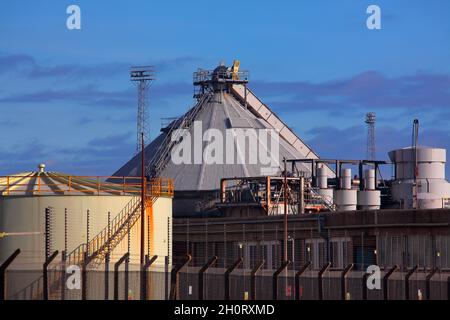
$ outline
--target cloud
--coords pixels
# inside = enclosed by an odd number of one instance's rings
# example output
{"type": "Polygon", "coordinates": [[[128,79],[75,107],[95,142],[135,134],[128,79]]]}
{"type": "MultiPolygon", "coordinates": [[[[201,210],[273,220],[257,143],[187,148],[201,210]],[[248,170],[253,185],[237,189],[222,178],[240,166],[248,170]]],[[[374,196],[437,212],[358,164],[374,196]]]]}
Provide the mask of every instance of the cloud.
{"type": "MultiPolygon", "coordinates": [[[[46,89],[30,93],[18,93],[3,97],[0,97],[0,103],[50,103],[54,102],[73,103],[89,106],[112,107],[135,107],[137,99],[137,93],[136,89],[131,87],[123,90],[110,91],[102,90],[92,85],[88,85],[71,89],[46,89]]],[[[171,96],[182,95],[188,95],[192,93],[192,85],[183,82],[177,83],[168,83],[156,84],[150,90],[150,98],[152,101],[159,100],[164,100],[171,96]]]]}
{"type": "MultiPolygon", "coordinates": [[[[322,158],[359,159],[366,158],[366,144],[367,132],[365,127],[362,125],[341,129],[329,126],[317,127],[306,132],[311,137],[306,141],[322,158]]],[[[401,128],[390,126],[381,126],[376,128],[376,158],[382,160],[389,160],[387,153],[392,150],[409,146],[411,145],[411,133],[412,127],[401,128]]],[[[446,130],[448,128],[425,128],[420,130],[419,137],[419,145],[436,147],[450,150],[450,132],[446,130]]],[[[447,177],[450,177],[450,165],[446,166],[447,177]]],[[[385,170],[385,174],[390,174],[389,170],[385,170]]],[[[449,158],[449,154],[447,154],[447,162],[449,158]]]]}
{"type": "Polygon", "coordinates": [[[450,74],[418,73],[411,75],[389,78],[378,72],[372,71],[367,71],[348,78],[340,79],[318,83],[313,83],[305,81],[291,82],[273,82],[255,81],[252,85],[256,92],[261,92],[270,98],[270,104],[283,111],[316,110],[333,110],[345,108],[362,109],[413,108],[441,109],[450,107],[450,74]]]}
{"type": "Polygon", "coordinates": [[[39,163],[47,163],[49,171],[59,171],[72,174],[87,175],[107,175],[114,171],[129,159],[132,155],[134,150],[133,136],[130,131],[121,134],[98,137],[92,139],[82,146],[76,147],[69,147],[62,145],[53,146],[47,145],[35,139],[12,148],[4,149],[0,149],[0,174],[13,174],[19,172],[34,171],[39,163]]]}
{"type": "MultiPolygon", "coordinates": [[[[0,75],[8,73],[20,73],[25,77],[32,79],[41,78],[88,78],[86,79],[128,74],[130,66],[133,64],[129,62],[114,62],[99,64],[88,65],[72,64],[48,65],[43,65],[37,62],[35,58],[29,55],[23,54],[14,54],[10,55],[0,55],[0,75]]],[[[157,72],[162,73],[199,61],[198,58],[190,56],[182,56],[178,57],[148,61],[144,65],[154,65],[157,72]]]]}

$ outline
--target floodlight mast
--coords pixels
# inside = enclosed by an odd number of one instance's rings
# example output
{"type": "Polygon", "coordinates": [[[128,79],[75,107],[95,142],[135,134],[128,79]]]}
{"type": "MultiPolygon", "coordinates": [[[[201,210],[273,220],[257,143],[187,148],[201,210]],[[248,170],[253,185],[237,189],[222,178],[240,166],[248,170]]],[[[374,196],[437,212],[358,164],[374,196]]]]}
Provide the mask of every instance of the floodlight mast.
{"type": "Polygon", "coordinates": [[[141,134],[145,135],[144,136],[144,141],[150,141],[150,128],[149,121],[148,98],[148,89],[152,83],[155,79],[155,70],[154,66],[132,66],[130,69],[130,80],[137,83],[138,93],[138,101],[137,124],[137,130],[136,149],[135,154],[138,154],[142,149],[141,138],[141,134]]]}

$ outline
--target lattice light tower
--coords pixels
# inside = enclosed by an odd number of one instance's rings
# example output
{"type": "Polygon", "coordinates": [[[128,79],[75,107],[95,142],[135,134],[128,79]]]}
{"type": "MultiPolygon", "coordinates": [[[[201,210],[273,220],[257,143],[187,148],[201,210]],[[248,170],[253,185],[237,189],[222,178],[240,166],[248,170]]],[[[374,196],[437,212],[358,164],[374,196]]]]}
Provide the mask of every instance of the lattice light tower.
{"type": "Polygon", "coordinates": [[[138,93],[138,101],[137,124],[137,133],[136,154],[140,152],[142,148],[141,137],[141,133],[143,133],[145,143],[149,143],[150,139],[149,110],[148,109],[148,89],[152,83],[155,78],[155,71],[154,66],[134,66],[130,68],[130,77],[131,81],[137,83],[138,93]]]}
{"type": "Polygon", "coordinates": [[[368,112],[367,114],[366,112],[365,122],[367,125],[367,145],[366,154],[367,160],[375,160],[376,155],[375,144],[375,123],[376,117],[374,112],[368,112]]]}

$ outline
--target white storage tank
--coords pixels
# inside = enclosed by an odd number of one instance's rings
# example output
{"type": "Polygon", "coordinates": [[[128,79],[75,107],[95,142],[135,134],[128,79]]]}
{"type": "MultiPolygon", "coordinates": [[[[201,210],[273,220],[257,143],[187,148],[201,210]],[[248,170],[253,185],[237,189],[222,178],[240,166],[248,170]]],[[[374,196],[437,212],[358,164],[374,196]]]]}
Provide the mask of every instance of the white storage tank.
{"type": "Polygon", "coordinates": [[[352,176],[351,169],[347,168],[341,170],[340,183],[340,188],[334,190],[334,202],[336,206],[337,211],[347,211],[356,210],[357,206],[357,190],[352,189],[352,176]]]}
{"type": "Polygon", "coordinates": [[[332,188],[328,188],[328,176],[329,168],[323,166],[318,168],[317,175],[317,180],[318,194],[328,203],[333,204],[334,201],[333,196],[333,190],[332,188]]]}
{"type": "Polygon", "coordinates": [[[401,208],[413,208],[414,197],[414,193],[417,193],[417,208],[444,208],[450,205],[450,185],[445,179],[446,149],[419,146],[416,153],[414,148],[410,147],[394,150],[389,152],[389,156],[395,167],[395,180],[392,185],[392,194],[393,200],[399,203],[401,208]],[[414,192],[414,184],[415,162],[417,152],[417,191],[414,192]]]}
{"type": "MultiPolygon", "coordinates": [[[[29,172],[0,177],[0,232],[5,233],[4,237],[0,238],[0,261],[2,262],[18,248],[22,250],[14,262],[14,269],[41,270],[45,257],[45,209],[51,206],[51,251],[57,250],[61,253],[65,248],[65,234],[67,234],[67,252],[68,256],[76,247],[87,242],[87,213],[89,209],[89,241],[108,226],[108,210],[112,221],[132,201],[140,204],[140,182],[136,182],[136,178],[118,177],[83,177],[45,171],[45,166],[40,164],[38,172],[29,172]],[[68,233],[64,232],[66,224],[68,233]]],[[[145,244],[150,243],[150,248],[145,247],[145,252],[162,257],[155,264],[164,264],[164,256],[171,255],[170,239],[172,238],[171,230],[173,185],[170,180],[160,179],[151,183],[159,193],[154,199],[152,207],[148,207],[145,217],[146,228],[151,230],[149,240],[146,233],[145,244]]],[[[131,226],[130,263],[139,263],[140,255],[140,218],[131,226]]],[[[111,252],[111,262],[117,261],[128,249],[126,235],[111,252]]],[[[57,262],[62,258],[58,255],[57,262]]]]}
{"type": "Polygon", "coordinates": [[[360,210],[375,210],[380,209],[381,201],[381,193],[379,190],[375,190],[376,188],[375,169],[366,169],[364,172],[364,190],[359,190],[357,196],[358,206],[360,210]]]}

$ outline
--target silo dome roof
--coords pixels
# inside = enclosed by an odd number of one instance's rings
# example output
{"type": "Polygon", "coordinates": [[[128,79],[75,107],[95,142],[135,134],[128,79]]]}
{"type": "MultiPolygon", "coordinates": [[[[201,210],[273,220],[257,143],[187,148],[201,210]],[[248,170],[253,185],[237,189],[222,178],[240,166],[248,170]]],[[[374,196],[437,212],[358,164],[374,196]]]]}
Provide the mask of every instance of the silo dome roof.
{"type": "Polygon", "coordinates": [[[4,196],[43,195],[123,195],[136,194],[140,192],[140,183],[136,177],[130,178],[124,177],[76,176],[63,173],[44,171],[44,167],[40,164],[39,171],[26,172],[5,176],[0,176],[0,195],[4,196]]]}

